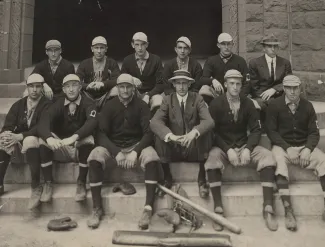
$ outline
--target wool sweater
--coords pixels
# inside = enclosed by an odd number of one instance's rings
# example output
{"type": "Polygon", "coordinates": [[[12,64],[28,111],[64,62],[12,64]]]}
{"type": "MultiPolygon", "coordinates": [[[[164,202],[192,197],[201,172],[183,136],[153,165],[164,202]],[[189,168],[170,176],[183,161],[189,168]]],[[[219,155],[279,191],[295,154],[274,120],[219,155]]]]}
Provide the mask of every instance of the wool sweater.
{"type": "Polygon", "coordinates": [[[37,73],[43,76],[45,81],[49,86],[52,90],[54,94],[58,94],[62,92],[62,83],[65,76],[69,74],[73,74],[75,73],[75,69],[72,63],[67,60],[62,58],[55,73],[53,75],[48,59],[44,60],[36,65],[32,73],[37,73]]]}
{"type": "Polygon", "coordinates": [[[293,114],[288,106],[285,102],[285,96],[283,95],[278,98],[273,100],[269,105],[266,111],[266,128],[267,134],[271,141],[273,145],[281,146],[286,151],[289,147],[296,146],[304,146],[309,148],[312,152],[317,145],[319,141],[320,137],[316,114],[312,104],[307,100],[301,97],[297,108],[295,114],[293,114]]]}
{"type": "Polygon", "coordinates": [[[142,86],[138,89],[141,94],[148,93],[150,99],[154,95],[159,94],[163,91],[163,87],[162,72],[163,68],[162,63],[160,57],[154,54],[149,53],[149,57],[141,75],[136,59],[135,54],[131,54],[124,58],[122,65],[121,72],[129,74],[137,78],[142,82],[142,86]]]}
{"type": "Polygon", "coordinates": [[[261,127],[258,113],[254,106],[253,102],[245,96],[240,96],[240,108],[238,114],[238,118],[237,122],[234,121],[234,117],[229,105],[226,94],[223,94],[212,101],[209,107],[210,113],[215,122],[215,127],[214,131],[215,135],[215,144],[219,147],[226,153],[231,148],[239,148],[246,144],[247,144],[247,148],[251,151],[258,145],[260,139],[261,133],[261,127]],[[250,134],[247,134],[247,130],[249,130],[250,134]]]}
{"type": "Polygon", "coordinates": [[[129,103],[126,108],[117,96],[108,103],[102,109],[99,119],[98,145],[106,148],[114,157],[120,152],[122,148],[127,148],[139,143],[134,149],[139,156],[142,150],[152,144],[151,143],[153,138],[149,127],[150,111],[146,103],[137,97],[134,97],[129,103]]]}

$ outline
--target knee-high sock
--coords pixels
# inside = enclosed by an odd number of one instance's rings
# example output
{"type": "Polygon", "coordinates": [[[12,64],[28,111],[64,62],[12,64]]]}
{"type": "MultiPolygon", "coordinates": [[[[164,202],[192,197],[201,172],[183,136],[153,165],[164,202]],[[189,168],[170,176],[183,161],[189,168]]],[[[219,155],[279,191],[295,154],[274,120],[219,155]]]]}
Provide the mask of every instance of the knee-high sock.
{"type": "Polygon", "coordinates": [[[41,165],[40,152],[39,148],[31,148],[26,151],[26,159],[28,166],[29,164],[30,169],[32,182],[31,183],[31,187],[34,188],[38,187],[40,182],[40,173],[41,165]]]}
{"type": "Polygon", "coordinates": [[[146,164],[145,171],[145,177],[146,195],[146,199],[145,206],[148,205],[152,207],[153,209],[153,206],[155,198],[155,193],[159,177],[159,173],[158,166],[159,166],[158,162],[150,162],[146,164]]]}
{"type": "Polygon", "coordinates": [[[288,180],[283,176],[279,175],[275,178],[277,179],[277,184],[279,191],[280,196],[283,203],[284,207],[288,207],[291,206],[291,202],[289,190],[289,185],[288,180]]]}
{"type": "Polygon", "coordinates": [[[101,163],[93,160],[89,162],[89,179],[92,196],[93,204],[93,208],[102,208],[102,201],[101,192],[103,177],[103,168],[101,163]]]}
{"type": "Polygon", "coordinates": [[[164,174],[164,179],[167,180],[172,180],[172,177],[170,169],[169,163],[162,163],[162,165],[161,163],[164,174]]]}
{"type": "Polygon", "coordinates": [[[264,207],[267,205],[271,205],[273,209],[273,186],[275,179],[275,173],[274,168],[270,167],[265,167],[267,168],[263,168],[260,172],[260,176],[261,184],[263,189],[263,193],[264,207]]]}
{"type": "Polygon", "coordinates": [[[83,145],[78,148],[79,169],[79,172],[78,181],[82,181],[80,182],[86,183],[87,176],[88,172],[88,167],[87,160],[89,155],[93,148],[93,145],[89,144],[85,145],[83,145]]]}
{"type": "Polygon", "coordinates": [[[206,160],[205,160],[199,163],[198,183],[199,181],[199,183],[202,182],[206,183],[206,174],[204,165],[205,165],[206,160]]]}
{"type": "Polygon", "coordinates": [[[6,151],[0,150],[0,186],[3,185],[4,181],[5,174],[9,164],[10,161],[10,157],[12,157],[5,152],[6,151]]]}
{"type": "Polygon", "coordinates": [[[321,176],[323,177],[320,177],[320,181],[322,189],[324,196],[324,205],[325,203],[325,176],[321,176]]]}
{"type": "Polygon", "coordinates": [[[53,151],[47,147],[43,145],[40,145],[40,158],[42,171],[43,173],[44,179],[46,182],[51,181],[53,181],[52,169],[53,157],[53,151]]]}
{"type": "Polygon", "coordinates": [[[221,181],[222,177],[221,170],[219,169],[208,169],[207,172],[208,179],[210,186],[210,188],[214,202],[214,208],[219,207],[224,207],[222,206],[221,187],[222,183],[221,181]]]}

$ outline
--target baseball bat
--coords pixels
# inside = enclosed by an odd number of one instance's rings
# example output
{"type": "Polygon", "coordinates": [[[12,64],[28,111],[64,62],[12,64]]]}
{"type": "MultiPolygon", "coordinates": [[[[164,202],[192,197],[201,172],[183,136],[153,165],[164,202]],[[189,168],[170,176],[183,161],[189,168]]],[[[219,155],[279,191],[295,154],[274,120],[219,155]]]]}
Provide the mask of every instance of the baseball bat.
{"type": "Polygon", "coordinates": [[[202,214],[206,216],[215,222],[227,228],[231,231],[237,234],[241,234],[241,228],[231,222],[222,216],[212,212],[197,204],[193,202],[186,198],[185,198],[178,194],[174,192],[159,184],[158,185],[159,189],[160,189],[166,193],[179,200],[187,204],[202,214]]]}

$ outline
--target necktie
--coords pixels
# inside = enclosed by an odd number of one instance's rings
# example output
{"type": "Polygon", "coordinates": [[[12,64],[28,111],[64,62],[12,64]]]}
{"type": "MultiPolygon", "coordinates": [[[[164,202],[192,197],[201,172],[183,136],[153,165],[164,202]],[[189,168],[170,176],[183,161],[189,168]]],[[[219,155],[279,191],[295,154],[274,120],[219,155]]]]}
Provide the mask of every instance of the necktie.
{"type": "Polygon", "coordinates": [[[185,109],[184,102],[182,99],[181,104],[181,109],[183,124],[183,136],[186,132],[186,129],[184,115],[185,109]]]}
{"type": "Polygon", "coordinates": [[[75,113],[77,105],[75,102],[70,102],[69,105],[69,112],[72,117],[75,113]]]}
{"type": "Polygon", "coordinates": [[[295,114],[297,107],[297,105],[293,103],[289,104],[288,105],[292,113],[293,114],[295,114]]]}
{"type": "Polygon", "coordinates": [[[271,80],[273,83],[275,78],[274,77],[274,65],[273,60],[272,58],[271,67],[271,80]]]}

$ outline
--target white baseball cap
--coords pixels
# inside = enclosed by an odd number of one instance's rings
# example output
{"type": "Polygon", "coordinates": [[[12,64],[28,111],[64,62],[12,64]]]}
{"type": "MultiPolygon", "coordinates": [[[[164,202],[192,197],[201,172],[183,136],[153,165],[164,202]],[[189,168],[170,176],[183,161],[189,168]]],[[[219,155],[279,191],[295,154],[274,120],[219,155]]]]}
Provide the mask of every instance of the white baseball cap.
{"type": "Polygon", "coordinates": [[[80,78],[75,74],[68,74],[68,75],[64,77],[62,84],[62,85],[66,83],[67,82],[72,81],[76,81],[80,82],[80,78]]]}
{"type": "Polygon", "coordinates": [[[45,81],[43,77],[44,76],[39,75],[41,74],[33,73],[35,74],[31,74],[27,79],[26,84],[29,85],[27,84],[38,83],[44,83],[45,81]]]}
{"type": "Polygon", "coordinates": [[[105,38],[101,36],[99,36],[95,37],[92,41],[92,46],[97,45],[95,44],[100,44],[107,45],[107,42],[105,38]]]}
{"type": "Polygon", "coordinates": [[[225,73],[224,79],[231,78],[243,78],[242,74],[237,70],[233,69],[229,70],[225,73]]]}
{"type": "Polygon", "coordinates": [[[231,35],[227,33],[221,33],[218,37],[218,43],[226,42],[230,42],[234,40],[233,39],[231,35]]]}
{"type": "Polygon", "coordinates": [[[134,80],[133,76],[132,76],[129,74],[124,73],[120,75],[117,79],[117,85],[123,83],[128,83],[132,85],[136,85],[134,84],[134,80]]]}
{"type": "Polygon", "coordinates": [[[138,32],[134,34],[132,40],[138,40],[146,42],[148,42],[148,39],[146,34],[142,32],[138,32]]]}
{"type": "Polygon", "coordinates": [[[187,37],[183,36],[179,38],[176,42],[176,45],[178,42],[182,42],[185,43],[190,49],[191,47],[191,42],[187,37]]]}
{"type": "Polygon", "coordinates": [[[283,86],[300,86],[301,84],[301,80],[299,79],[300,78],[294,75],[288,75],[284,77],[283,82],[283,86]]]}

